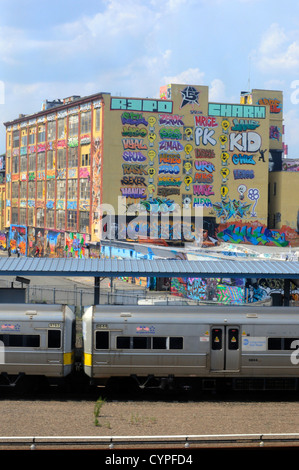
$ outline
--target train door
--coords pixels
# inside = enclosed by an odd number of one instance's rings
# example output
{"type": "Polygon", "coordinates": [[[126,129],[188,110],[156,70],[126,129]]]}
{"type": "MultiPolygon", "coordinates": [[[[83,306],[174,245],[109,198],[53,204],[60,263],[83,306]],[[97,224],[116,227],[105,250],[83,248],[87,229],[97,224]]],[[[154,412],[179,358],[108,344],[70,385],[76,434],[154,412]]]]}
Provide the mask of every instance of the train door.
{"type": "Polygon", "coordinates": [[[211,371],[215,371],[238,370],[240,361],[240,334],[239,327],[235,326],[226,326],[223,325],[219,326],[213,326],[211,329],[211,349],[210,353],[211,361],[211,371]]]}

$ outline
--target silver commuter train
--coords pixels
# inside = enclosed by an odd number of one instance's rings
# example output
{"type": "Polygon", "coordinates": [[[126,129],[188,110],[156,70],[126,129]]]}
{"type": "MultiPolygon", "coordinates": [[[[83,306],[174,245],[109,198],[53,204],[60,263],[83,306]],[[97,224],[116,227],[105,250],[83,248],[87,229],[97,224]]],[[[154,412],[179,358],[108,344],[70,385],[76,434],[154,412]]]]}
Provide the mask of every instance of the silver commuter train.
{"type": "Polygon", "coordinates": [[[67,306],[39,304],[0,304],[0,385],[15,386],[21,377],[45,377],[50,380],[67,377],[71,373],[74,367],[75,341],[75,316],[72,310],[67,306]]]}
{"type": "Polygon", "coordinates": [[[140,388],[153,387],[165,388],[187,384],[187,380],[192,379],[203,390],[212,390],[221,387],[238,390],[282,389],[287,390],[298,389],[299,369],[299,350],[296,349],[299,343],[299,309],[291,307],[198,307],[92,306],[87,308],[83,316],[84,368],[85,373],[98,384],[105,384],[109,378],[134,378],[140,388]]]}

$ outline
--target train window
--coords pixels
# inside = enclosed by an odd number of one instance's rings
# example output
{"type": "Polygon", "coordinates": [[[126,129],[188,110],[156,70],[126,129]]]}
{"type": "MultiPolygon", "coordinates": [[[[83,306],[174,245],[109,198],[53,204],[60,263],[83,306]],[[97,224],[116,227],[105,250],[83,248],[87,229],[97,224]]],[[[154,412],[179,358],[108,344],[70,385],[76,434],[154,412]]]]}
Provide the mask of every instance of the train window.
{"type": "Polygon", "coordinates": [[[295,343],[292,347],[292,343],[295,341],[298,341],[299,339],[297,338],[284,338],[284,350],[285,350],[297,349],[298,347],[295,343]]]}
{"type": "Polygon", "coordinates": [[[126,337],[120,336],[121,337],[117,337],[117,346],[115,346],[119,349],[130,349],[130,337],[126,337]]]}
{"type": "Polygon", "coordinates": [[[95,348],[98,349],[109,349],[109,332],[107,331],[96,331],[96,343],[95,348]]]}
{"type": "Polygon", "coordinates": [[[167,338],[165,337],[153,337],[152,340],[152,348],[155,349],[167,349],[167,341],[166,343],[167,338]]]}
{"type": "Polygon", "coordinates": [[[133,349],[151,349],[151,338],[149,337],[133,337],[133,343],[132,345],[133,349]]]}
{"type": "Polygon", "coordinates": [[[282,338],[268,338],[268,350],[279,350],[283,349],[282,346],[282,338]]]}
{"type": "Polygon", "coordinates": [[[268,338],[268,350],[289,350],[298,348],[296,347],[298,346],[292,347],[292,343],[299,340],[298,338],[268,338]]]}
{"type": "Polygon", "coordinates": [[[183,338],[181,337],[170,337],[169,340],[169,349],[183,349],[183,338]]]}
{"type": "Polygon", "coordinates": [[[239,339],[238,330],[234,328],[230,328],[228,332],[228,349],[231,350],[238,350],[239,348],[239,339]]]}
{"type": "Polygon", "coordinates": [[[0,335],[0,341],[2,341],[5,347],[39,347],[40,345],[40,336],[38,335],[25,335],[4,334],[0,335]]]}
{"type": "Polygon", "coordinates": [[[57,330],[51,329],[52,330],[48,330],[48,348],[55,349],[61,348],[61,330],[57,330]]]}
{"type": "Polygon", "coordinates": [[[221,350],[222,348],[222,330],[217,328],[213,328],[212,331],[212,350],[221,350]]]}

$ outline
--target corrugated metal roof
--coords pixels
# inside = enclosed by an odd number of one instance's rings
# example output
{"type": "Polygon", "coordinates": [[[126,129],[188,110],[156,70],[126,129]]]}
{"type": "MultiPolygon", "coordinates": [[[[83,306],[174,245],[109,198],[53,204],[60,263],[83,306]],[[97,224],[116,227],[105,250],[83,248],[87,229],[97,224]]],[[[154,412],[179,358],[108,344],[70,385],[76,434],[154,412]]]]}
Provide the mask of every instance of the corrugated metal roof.
{"type": "Polygon", "coordinates": [[[142,276],[151,277],[201,277],[260,278],[280,278],[299,279],[299,262],[287,261],[253,260],[206,260],[196,261],[164,259],[91,259],[43,258],[39,259],[33,258],[2,258],[0,260],[0,276],[55,276],[74,277],[78,276],[89,277],[110,277],[125,276],[138,277],[142,276]]]}

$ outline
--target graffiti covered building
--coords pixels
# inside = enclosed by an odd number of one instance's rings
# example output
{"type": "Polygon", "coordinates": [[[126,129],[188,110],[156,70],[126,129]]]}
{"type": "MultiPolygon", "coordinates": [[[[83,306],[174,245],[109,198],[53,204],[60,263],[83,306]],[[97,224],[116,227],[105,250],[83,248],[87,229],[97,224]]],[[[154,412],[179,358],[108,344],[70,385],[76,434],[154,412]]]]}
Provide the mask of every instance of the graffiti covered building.
{"type": "Polygon", "coordinates": [[[210,103],[208,86],[172,85],[161,87],[159,99],[113,97],[108,93],[101,93],[83,98],[77,96],[53,103],[47,101],[40,112],[6,123],[6,228],[12,237],[18,238],[22,226],[27,234],[27,253],[31,254],[36,250],[49,256],[84,256],[86,243],[93,247],[104,238],[114,237],[120,239],[161,238],[170,242],[184,238],[193,242],[194,224],[198,208],[202,211],[205,238],[223,241],[272,244],[285,235],[272,231],[268,224],[268,189],[269,161],[282,158],[282,92],[276,91],[254,90],[250,93],[242,93],[239,104],[210,103]],[[182,214],[186,212],[190,217],[186,221],[182,214]],[[145,217],[137,217],[142,212],[145,217]]]}

